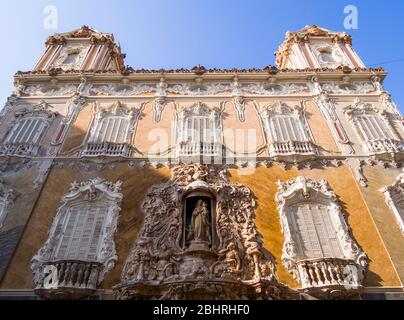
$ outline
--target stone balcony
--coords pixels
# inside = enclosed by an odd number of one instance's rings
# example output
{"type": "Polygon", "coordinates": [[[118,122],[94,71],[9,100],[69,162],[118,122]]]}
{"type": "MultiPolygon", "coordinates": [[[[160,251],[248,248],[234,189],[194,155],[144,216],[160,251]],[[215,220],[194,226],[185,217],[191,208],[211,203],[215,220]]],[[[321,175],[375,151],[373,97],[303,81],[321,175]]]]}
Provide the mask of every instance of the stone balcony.
{"type": "Polygon", "coordinates": [[[295,160],[306,159],[317,154],[317,148],[315,144],[310,141],[290,141],[286,142],[272,142],[269,147],[270,157],[290,159],[291,156],[295,160]]]}
{"type": "Polygon", "coordinates": [[[87,143],[86,147],[82,153],[83,156],[101,156],[122,157],[129,157],[131,153],[132,149],[131,145],[124,143],[120,143],[104,142],[102,143],[87,143]]]}
{"type": "Polygon", "coordinates": [[[0,155],[29,156],[34,156],[38,155],[40,147],[36,144],[28,143],[6,143],[0,146],[0,155]]]}
{"type": "Polygon", "coordinates": [[[218,143],[191,142],[183,142],[178,145],[177,153],[179,157],[185,157],[202,156],[223,157],[223,148],[222,144],[218,143]]]}
{"type": "Polygon", "coordinates": [[[384,139],[382,140],[377,140],[367,141],[364,146],[365,151],[369,153],[377,155],[390,154],[403,153],[404,151],[404,141],[401,141],[389,139],[384,139]]]}
{"type": "Polygon", "coordinates": [[[310,293],[329,292],[338,292],[343,294],[357,291],[361,286],[361,281],[363,277],[361,268],[358,264],[351,260],[331,258],[321,258],[323,259],[308,260],[304,260],[297,262],[297,268],[302,290],[310,293]]]}
{"type": "Polygon", "coordinates": [[[39,295],[41,298],[48,299],[57,300],[61,299],[65,300],[76,299],[85,299],[93,296],[96,291],[100,273],[103,266],[101,263],[95,262],[87,262],[75,260],[64,260],[62,261],[58,261],[48,262],[43,264],[40,284],[35,289],[35,293],[39,295]]]}

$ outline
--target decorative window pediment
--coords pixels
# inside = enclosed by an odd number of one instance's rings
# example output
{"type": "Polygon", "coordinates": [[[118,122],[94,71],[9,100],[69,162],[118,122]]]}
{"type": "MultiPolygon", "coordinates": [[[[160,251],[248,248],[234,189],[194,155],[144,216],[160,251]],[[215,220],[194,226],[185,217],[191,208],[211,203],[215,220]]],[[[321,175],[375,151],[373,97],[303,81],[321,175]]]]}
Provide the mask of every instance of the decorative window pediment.
{"type": "Polygon", "coordinates": [[[379,154],[399,152],[404,152],[404,144],[401,139],[397,134],[389,118],[389,114],[385,111],[379,110],[369,103],[365,103],[357,98],[352,105],[349,106],[344,109],[344,113],[349,117],[355,128],[359,138],[363,142],[364,151],[374,154],[379,154]]]}
{"type": "Polygon", "coordinates": [[[312,140],[309,128],[304,115],[304,108],[297,106],[293,108],[277,100],[273,105],[265,107],[261,111],[261,115],[268,140],[270,149],[270,155],[275,157],[295,155],[311,155],[316,154],[316,148],[312,140]]]}
{"type": "Polygon", "coordinates": [[[102,155],[109,156],[129,156],[132,150],[131,139],[135,131],[136,125],[141,113],[140,108],[129,108],[119,101],[108,107],[103,107],[97,106],[94,119],[86,147],[82,154],[89,156],[98,156],[102,155]]]}
{"type": "Polygon", "coordinates": [[[382,192],[384,193],[387,203],[393,212],[395,216],[400,229],[404,236],[404,173],[399,175],[396,180],[394,184],[383,189],[382,192]]]}
{"type": "Polygon", "coordinates": [[[63,198],[55,217],[47,240],[44,245],[33,258],[31,264],[37,293],[47,298],[82,298],[93,294],[98,284],[102,282],[104,275],[113,268],[117,259],[115,245],[113,237],[116,230],[122,195],[120,191],[122,184],[119,180],[116,184],[97,178],[89,181],[79,183],[75,182],[71,184],[70,190],[63,198]]]}
{"type": "Polygon", "coordinates": [[[45,130],[55,118],[59,114],[49,104],[43,101],[40,104],[25,108],[15,113],[15,121],[13,121],[13,127],[9,133],[4,143],[0,148],[0,154],[9,155],[36,156],[39,150],[39,141],[45,130]]]}
{"type": "Polygon", "coordinates": [[[59,113],[56,111],[54,109],[51,105],[44,101],[40,102],[42,103],[29,107],[25,108],[15,113],[15,118],[19,119],[27,117],[41,117],[41,118],[53,120],[59,113]]]}
{"type": "Polygon", "coordinates": [[[282,229],[285,239],[282,258],[283,265],[301,285],[302,289],[323,292],[327,292],[336,290],[353,289],[360,287],[368,264],[366,255],[359,247],[354,240],[341,209],[338,199],[335,193],[331,191],[327,182],[323,180],[319,182],[301,177],[284,182],[278,181],[279,192],[276,197],[280,214],[282,229]]]}
{"type": "Polygon", "coordinates": [[[176,134],[177,148],[177,155],[181,157],[204,156],[222,156],[223,150],[222,139],[222,127],[221,122],[222,114],[222,110],[218,108],[209,108],[206,104],[199,102],[190,107],[182,109],[177,115],[177,130],[176,134]]]}

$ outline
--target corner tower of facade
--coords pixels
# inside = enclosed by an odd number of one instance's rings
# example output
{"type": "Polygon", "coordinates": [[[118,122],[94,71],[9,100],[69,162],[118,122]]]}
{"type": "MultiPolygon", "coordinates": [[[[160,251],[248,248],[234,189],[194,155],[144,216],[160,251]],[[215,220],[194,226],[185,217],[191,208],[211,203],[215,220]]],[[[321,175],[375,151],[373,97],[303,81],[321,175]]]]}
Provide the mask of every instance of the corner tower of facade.
{"type": "Polygon", "coordinates": [[[307,26],[297,32],[287,32],[285,41],[280,46],[276,54],[276,65],[282,69],[288,68],[293,69],[320,68],[326,68],[335,69],[339,67],[348,67],[353,69],[358,68],[365,68],[364,64],[356,53],[352,47],[352,38],[344,32],[335,32],[315,26],[307,26]]]}

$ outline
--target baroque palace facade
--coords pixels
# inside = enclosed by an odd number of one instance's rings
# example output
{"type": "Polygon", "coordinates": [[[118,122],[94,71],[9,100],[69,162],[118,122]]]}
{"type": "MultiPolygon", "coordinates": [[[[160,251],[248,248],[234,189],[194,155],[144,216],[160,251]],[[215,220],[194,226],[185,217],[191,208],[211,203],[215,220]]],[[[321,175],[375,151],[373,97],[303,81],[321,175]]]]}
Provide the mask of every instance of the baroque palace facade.
{"type": "Polygon", "coordinates": [[[32,71],[15,74],[15,91],[8,99],[0,117],[0,299],[402,299],[404,275],[404,129],[401,114],[382,84],[387,74],[384,70],[367,68],[353,49],[350,35],[310,25],[297,32],[288,32],[276,55],[276,67],[246,70],[207,69],[201,66],[188,70],[135,70],[125,65],[124,56],[112,37],[85,26],[77,30],[48,37],[45,51],[32,71]]]}

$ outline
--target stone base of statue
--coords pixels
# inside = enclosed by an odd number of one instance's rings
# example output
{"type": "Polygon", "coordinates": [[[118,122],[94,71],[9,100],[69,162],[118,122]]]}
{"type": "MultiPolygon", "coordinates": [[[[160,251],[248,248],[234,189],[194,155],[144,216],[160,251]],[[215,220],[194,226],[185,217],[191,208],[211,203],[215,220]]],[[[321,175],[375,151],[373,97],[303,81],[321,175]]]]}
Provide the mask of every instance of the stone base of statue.
{"type": "Polygon", "coordinates": [[[190,243],[189,248],[187,251],[210,251],[208,242],[203,241],[194,240],[190,243]]]}

